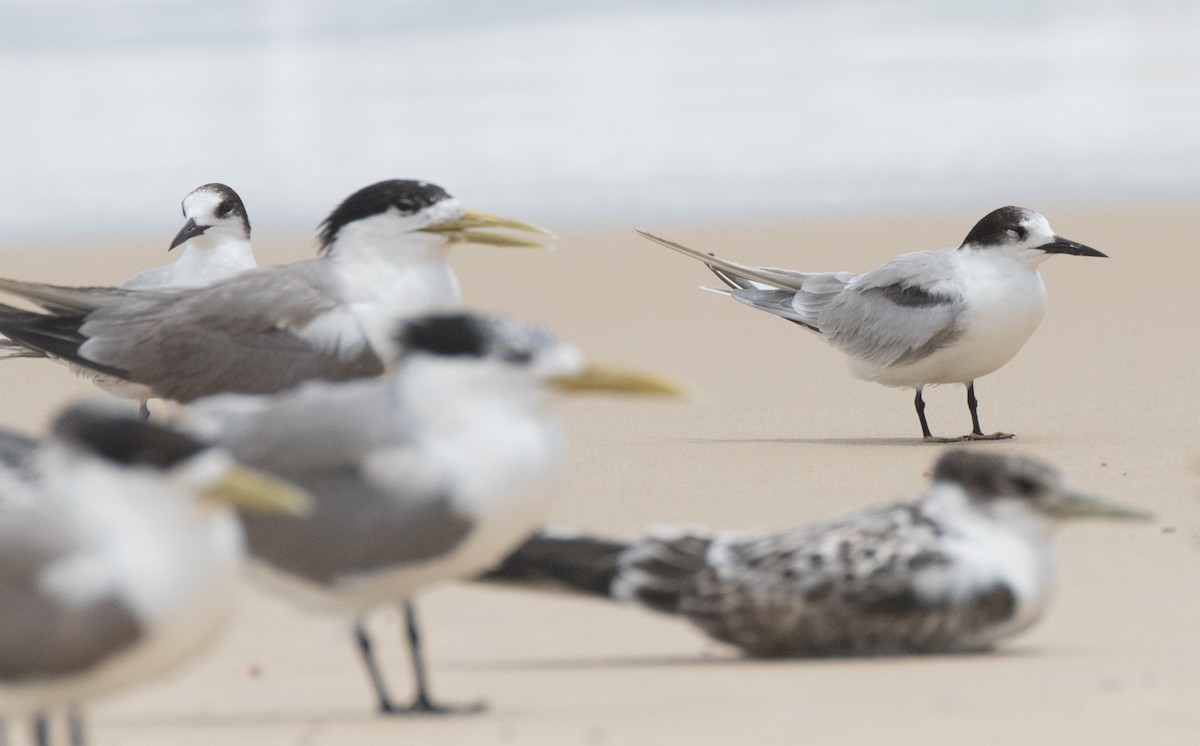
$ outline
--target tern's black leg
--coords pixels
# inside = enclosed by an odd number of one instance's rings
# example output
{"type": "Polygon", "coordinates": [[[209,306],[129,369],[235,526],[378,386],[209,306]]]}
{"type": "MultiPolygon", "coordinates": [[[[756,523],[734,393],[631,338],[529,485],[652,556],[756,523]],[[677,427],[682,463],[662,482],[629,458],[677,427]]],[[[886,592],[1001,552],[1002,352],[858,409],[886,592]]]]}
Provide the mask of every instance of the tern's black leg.
{"type": "Polygon", "coordinates": [[[924,439],[927,441],[931,441],[935,440],[932,435],[925,416],[925,405],[922,394],[922,389],[918,388],[916,392],[914,404],[917,412],[924,439]]]}
{"type": "Polygon", "coordinates": [[[378,707],[381,714],[390,714],[399,710],[393,702],[389,694],[380,669],[373,653],[372,644],[365,623],[365,617],[360,616],[355,623],[355,636],[361,657],[370,677],[377,699],[378,707]]]}
{"type": "Polygon", "coordinates": [[[386,715],[441,714],[453,714],[479,712],[484,708],[481,703],[458,707],[439,705],[432,700],[429,693],[425,663],[421,648],[414,607],[409,601],[404,606],[406,637],[411,657],[416,693],[413,702],[404,706],[395,704],[389,694],[374,652],[364,618],[360,617],[355,626],[355,634],[361,656],[370,676],[377,698],[380,713],[386,715]]]}
{"type": "Polygon", "coordinates": [[[972,435],[983,435],[978,416],[978,401],[975,395],[973,381],[967,383],[967,402],[972,422],[972,435]]]}
{"type": "Polygon", "coordinates": [[[85,719],[82,709],[77,705],[68,707],[66,715],[69,732],[69,740],[70,746],[86,746],[86,740],[85,719]]]}
{"type": "Polygon", "coordinates": [[[50,730],[50,719],[47,712],[41,711],[34,716],[33,723],[33,733],[36,746],[50,746],[50,739],[51,735],[50,730]]]}
{"type": "Polygon", "coordinates": [[[410,653],[416,691],[415,697],[407,712],[418,714],[464,714],[480,712],[484,709],[483,703],[479,702],[463,706],[448,706],[435,703],[429,695],[426,666],[421,646],[421,642],[414,605],[410,600],[403,603],[407,640],[410,653]]]}
{"type": "Polygon", "coordinates": [[[972,421],[972,433],[962,439],[967,440],[996,440],[1014,438],[1013,434],[999,432],[991,434],[983,434],[977,413],[978,401],[975,395],[973,381],[967,383],[967,401],[972,421]]]}

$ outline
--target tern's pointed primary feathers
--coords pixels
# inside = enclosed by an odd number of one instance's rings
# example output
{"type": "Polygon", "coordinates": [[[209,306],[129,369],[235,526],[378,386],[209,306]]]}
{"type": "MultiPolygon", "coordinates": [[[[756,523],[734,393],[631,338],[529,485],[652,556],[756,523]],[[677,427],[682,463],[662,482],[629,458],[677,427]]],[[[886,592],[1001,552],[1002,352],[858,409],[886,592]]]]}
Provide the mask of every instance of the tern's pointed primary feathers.
{"type": "Polygon", "coordinates": [[[660,530],[638,541],[619,542],[553,532],[537,534],[482,579],[504,583],[562,584],[579,591],[611,597],[689,619],[716,639],[734,644],[750,654],[768,656],[872,654],[980,649],[1029,627],[1043,611],[1055,582],[1050,530],[1056,520],[1086,515],[1124,519],[1146,518],[1144,514],[1063,489],[1054,470],[1029,458],[960,451],[945,454],[935,466],[932,486],[919,501],[871,509],[837,520],[782,532],[730,533],[660,530]]]}
{"type": "Polygon", "coordinates": [[[982,218],[958,248],[906,253],[866,273],[808,273],[739,264],[639,231],[639,235],[704,263],[728,287],[727,294],[745,305],[790,320],[818,333],[847,356],[853,376],[887,385],[915,388],[917,409],[924,437],[934,440],[924,416],[923,387],[930,384],[961,383],[968,385],[968,403],[972,418],[971,439],[1009,437],[1004,433],[986,436],[979,427],[973,380],[998,369],[1016,354],[1040,322],[1045,309],[1045,290],[1036,266],[1052,253],[1104,257],[1100,252],[1054,234],[1043,216],[1023,208],[1005,206],[982,218]]]}

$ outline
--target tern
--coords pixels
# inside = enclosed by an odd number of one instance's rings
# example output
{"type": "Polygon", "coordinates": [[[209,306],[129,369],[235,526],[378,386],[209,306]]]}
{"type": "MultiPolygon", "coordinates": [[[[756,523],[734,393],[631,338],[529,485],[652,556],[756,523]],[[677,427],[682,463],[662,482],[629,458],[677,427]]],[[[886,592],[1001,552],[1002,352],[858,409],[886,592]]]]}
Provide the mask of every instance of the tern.
{"type": "Polygon", "coordinates": [[[580,592],[612,598],[688,619],[715,639],[760,657],[877,655],[983,650],[1032,626],[1045,611],[1056,581],[1052,530],[1063,520],[1088,517],[1128,520],[1148,520],[1144,512],[1066,489],[1054,468],[1025,456],[957,450],[944,454],[935,464],[930,487],[918,500],[866,510],[840,519],[783,532],[721,533],[663,529],[633,543],[545,531],[533,537],[484,579],[494,582],[556,585],[580,592]]]}
{"type": "Polygon", "coordinates": [[[680,392],[675,385],[647,374],[585,364],[579,352],[540,330],[513,320],[458,313],[428,315],[405,322],[396,342],[404,352],[395,370],[382,377],[335,383],[314,381],[275,396],[224,395],[196,401],[185,410],[180,424],[198,437],[218,443],[242,462],[292,482],[311,494],[316,506],[310,515],[298,519],[245,515],[248,549],[272,586],[314,604],[341,608],[357,615],[356,637],[382,713],[454,711],[434,703],[429,695],[412,604],[405,608],[416,693],[412,706],[399,706],[390,699],[361,617],[375,607],[407,601],[419,590],[437,581],[471,578],[506,555],[538,526],[563,465],[565,445],[547,401],[553,391],[605,391],[671,395],[680,392]]]}
{"type": "MultiPolygon", "coordinates": [[[[48,437],[40,441],[0,431],[0,609],[0,713],[35,716],[38,743],[49,740],[47,713],[63,706],[74,712],[91,698],[142,681],[191,657],[219,632],[229,615],[243,555],[243,536],[234,509],[302,512],[309,499],[292,485],[236,464],[226,453],[178,433],[96,405],[75,405],[58,416],[48,437]]],[[[74,718],[73,742],[82,741],[81,719],[74,718]]]]}
{"type": "Polygon", "coordinates": [[[257,266],[250,239],[251,227],[243,201],[233,189],[221,183],[208,183],[194,189],[182,200],[182,210],[185,223],[169,245],[168,252],[183,247],[178,259],[173,263],[144,271],[120,284],[122,288],[200,287],[220,281],[257,266]]]}
{"type": "MultiPolygon", "coordinates": [[[[181,208],[186,222],[170,244],[168,251],[183,247],[178,259],[173,263],[144,271],[121,283],[120,288],[143,288],[201,287],[225,279],[257,266],[250,242],[250,223],[242,200],[232,188],[220,183],[209,183],[196,188],[183,199],[181,208]]],[[[145,401],[152,396],[150,389],[71,363],[71,370],[114,395],[139,401],[145,418],[150,414],[145,401]]],[[[48,357],[46,353],[0,337],[0,357],[48,357]]]]}
{"type": "Polygon", "coordinates": [[[744,304],[789,320],[820,335],[846,355],[852,376],[890,386],[914,388],[916,408],[924,440],[935,442],[1012,438],[1008,433],[985,434],[980,427],[974,381],[1002,367],[1022,348],[1044,316],[1046,296],[1038,266],[1052,254],[1105,257],[1097,250],[1054,234],[1044,216],[1025,208],[1010,206],[995,210],[980,220],[957,248],[903,254],[866,273],[810,273],[738,264],[638,230],[643,237],[702,262],[729,287],[722,291],[744,304]],[[962,438],[934,438],[927,423],[922,393],[925,385],[964,383],[973,431],[962,438]]]}
{"type": "Polygon", "coordinates": [[[421,181],[389,180],[363,188],[343,201],[321,225],[319,257],[310,260],[249,270],[201,288],[74,288],[0,279],[0,290],[40,305],[46,314],[0,305],[0,331],[22,345],[116,379],[145,387],[154,397],[186,403],[202,396],[226,392],[262,394],[284,390],[308,379],[341,380],[379,374],[396,355],[392,332],[397,319],[428,311],[459,307],[462,293],[446,258],[453,243],[465,242],[495,246],[544,246],[541,242],[489,228],[548,235],[546,230],[523,222],[468,210],[439,186],[421,181]]]}

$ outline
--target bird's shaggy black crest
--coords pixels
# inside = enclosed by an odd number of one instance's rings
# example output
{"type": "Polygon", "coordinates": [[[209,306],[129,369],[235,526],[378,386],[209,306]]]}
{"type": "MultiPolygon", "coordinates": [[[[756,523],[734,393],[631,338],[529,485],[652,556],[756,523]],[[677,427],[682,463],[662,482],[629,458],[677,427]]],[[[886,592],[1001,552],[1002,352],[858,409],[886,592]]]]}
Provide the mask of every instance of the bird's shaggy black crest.
{"type": "Polygon", "coordinates": [[[352,222],[373,216],[394,208],[402,214],[412,214],[451,197],[446,191],[437,185],[420,181],[395,179],[380,182],[359,190],[345,199],[328,217],[321,225],[319,234],[322,253],[328,250],[341,228],[352,222]]]}
{"type": "Polygon", "coordinates": [[[1016,231],[1019,240],[1024,239],[1028,233],[1020,223],[1022,219],[1028,215],[1028,210],[1015,206],[1007,206],[995,210],[984,217],[975,225],[963,241],[962,245],[996,245],[1012,241],[1012,237],[1006,231],[1016,231]]]}
{"type": "Polygon", "coordinates": [[[53,434],[110,461],[125,465],[140,465],[158,468],[169,468],[206,449],[206,445],[174,431],[136,419],[129,414],[95,411],[85,407],[73,407],[58,417],[53,426],[53,434]]]}
{"type": "Polygon", "coordinates": [[[459,313],[427,316],[407,323],[401,332],[400,343],[405,352],[421,351],[444,356],[466,356],[481,357],[488,351],[489,341],[487,331],[478,319],[468,314],[459,313]]]}

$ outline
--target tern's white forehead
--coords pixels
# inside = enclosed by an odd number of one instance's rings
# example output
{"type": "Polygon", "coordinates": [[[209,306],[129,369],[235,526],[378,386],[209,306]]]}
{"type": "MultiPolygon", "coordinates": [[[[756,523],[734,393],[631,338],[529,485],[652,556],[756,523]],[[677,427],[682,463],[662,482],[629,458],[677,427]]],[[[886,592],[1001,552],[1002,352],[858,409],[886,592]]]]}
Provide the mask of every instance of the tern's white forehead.
{"type": "Polygon", "coordinates": [[[182,209],[185,219],[192,219],[202,224],[211,223],[221,219],[240,219],[236,209],[231,210],[226,207],[224,217],[219,216],[218,210],[228,199],[236,203],[241,200],[225,188],[214,184],[207,184],[194,190],[185,197],[182,202],[182,209]]]}

